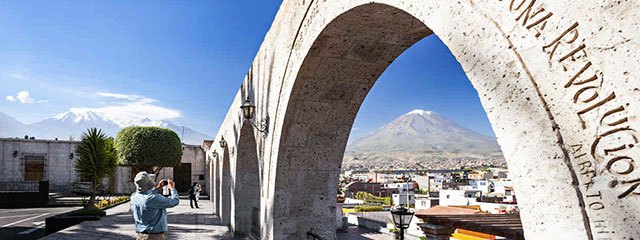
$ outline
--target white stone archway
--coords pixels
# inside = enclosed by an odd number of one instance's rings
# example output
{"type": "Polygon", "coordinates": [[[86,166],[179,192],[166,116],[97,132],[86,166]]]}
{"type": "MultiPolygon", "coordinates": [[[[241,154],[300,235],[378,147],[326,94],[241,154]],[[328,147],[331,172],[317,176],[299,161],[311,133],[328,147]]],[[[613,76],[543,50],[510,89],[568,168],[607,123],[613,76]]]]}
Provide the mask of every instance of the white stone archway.
{"type": "Polygon", "coordinates": [[[394,58],[418,40],[432,33],[437,34],[459,61],[478,93],[503,150],[518,191],[526,237],[536,239],[629,239],[638,236],[640,172],[633,161],[640,156],[638,108],[640,91],[638,42],[639,6],[634,2],[536,1],[532,0],[400,1],[383,0],[317,1],[284,1],[241,89],[236,96],[216,138],[232,132],[235,138],[226,141],[236,144],[242,122],[239,107],[249,93],[257,106],[257,118],[270,117],[269,134],[257,140],[258,156],[262,165],[262,239],[303,238],[309,230],[328,239],[335,238],[335,191],[342,155],[352,123],[362,101],[377,78],[394,58]]]}

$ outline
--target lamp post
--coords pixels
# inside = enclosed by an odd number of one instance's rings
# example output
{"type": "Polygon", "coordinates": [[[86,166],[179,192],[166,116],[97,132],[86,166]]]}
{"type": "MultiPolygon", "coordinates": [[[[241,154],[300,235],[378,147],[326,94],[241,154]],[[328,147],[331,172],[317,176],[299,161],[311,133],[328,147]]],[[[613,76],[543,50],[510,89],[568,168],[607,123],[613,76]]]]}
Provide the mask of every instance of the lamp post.
{"type": "Polygon", "coordinates": [[[250,120],[253,118],[255,111],[256,106],[252,104],[250,99],[248,96],[247,98],[244,102],[240,108],[241,108],[242,114],[245,120],[249,122],[256,130],[265,134],[265,137],[268,133],[269,119],[268,117],[260,119],[260,122],[257,124],[250,120]]]}
{"type": "Polygon", "coordinates": [[[402,206],[400,206],[400,207],[393,210],[391,212],[395,226],[400,229],[400,240],[404,240],[404,229],[408,229],[409,225],[414,213],[410,211],[402,206]]]}

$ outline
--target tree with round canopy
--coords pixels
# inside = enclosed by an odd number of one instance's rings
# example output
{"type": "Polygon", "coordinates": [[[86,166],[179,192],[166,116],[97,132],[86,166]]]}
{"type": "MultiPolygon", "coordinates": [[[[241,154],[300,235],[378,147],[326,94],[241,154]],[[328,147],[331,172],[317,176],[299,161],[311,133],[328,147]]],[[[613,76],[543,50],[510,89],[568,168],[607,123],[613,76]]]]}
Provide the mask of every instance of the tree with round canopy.
{"type": "Polygon", "coordinates": [[[133,172],[145,170],[150,173],[158,174],[163,167],[175,167],[181,162],[182,150],[181,140],[175,132],[169,129],[165,128],[149,126],[133,126],[122,129],[117,135],[116,140],[116,149],[118,153],[118,160],[120,165],[132,167],[133,172]]]}

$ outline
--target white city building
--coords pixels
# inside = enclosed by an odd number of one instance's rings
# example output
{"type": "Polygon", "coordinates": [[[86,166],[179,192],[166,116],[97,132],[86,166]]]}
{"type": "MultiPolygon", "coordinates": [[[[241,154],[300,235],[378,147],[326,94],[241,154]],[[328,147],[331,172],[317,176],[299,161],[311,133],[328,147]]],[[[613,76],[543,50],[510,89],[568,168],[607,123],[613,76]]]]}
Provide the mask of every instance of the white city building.
{"type": "Polygon", "coordinates": [[[439,193],[439,205],[444,206],[462,206],[477,205],[477,198],[482,195],[482,191],[475,189],[468,189],[466,190],[441,190],[439,193]]]}
{"type": "Polygon", "coordinates": [[[394,206],[402,205],[406,205],[407,203],[410,205],[414,205],[415,203],[415,195],[413,192],[409,192],[405,191],[403,192],[392,194],[392,202],[394,206]]]}

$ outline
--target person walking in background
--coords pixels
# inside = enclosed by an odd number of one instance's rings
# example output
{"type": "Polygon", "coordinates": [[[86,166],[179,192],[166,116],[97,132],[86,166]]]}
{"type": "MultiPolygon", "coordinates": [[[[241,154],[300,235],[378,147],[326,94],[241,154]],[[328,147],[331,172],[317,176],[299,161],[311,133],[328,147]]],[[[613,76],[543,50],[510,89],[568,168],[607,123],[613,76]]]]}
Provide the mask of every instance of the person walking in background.
{"type": "Polygon", "coordinates": [[[202,190],[202,186],[198,183],[197,185],[198,189],[198,192],[197,190],[195,197],[197,202],[198,200],[199,202],[199,198],[202,190]]]}
{"type": "Polygon", "coordinates": [[[195,208],[193,206],[194,201],[195,203],[196,208],[199,208],[198,204],[198,200],[196,198],[196,193],[199,191],[198,184],[197,182],[193,182],[193,183],[188,191],[190,202],[190,204],[191,208],[195,208]]]}
{"type": "Polygon", "coordinates": [[[135,222],[135,228],[138,235],[137,240],[164,240],[164,234],[168,231],[166,208],[176,207],[179,203],[179,197],[175,188],[175,184],[172,180],[162,180],[156,185],[153,179],[148,173],[143,171],[138,173],[134,178],[134,182],[136,186],[136,190],[131,197],[131,208],[135,222]],[[171,197],[164,197],[158,193],[164,185],[165,181],[171,193],[171,197]]]}

